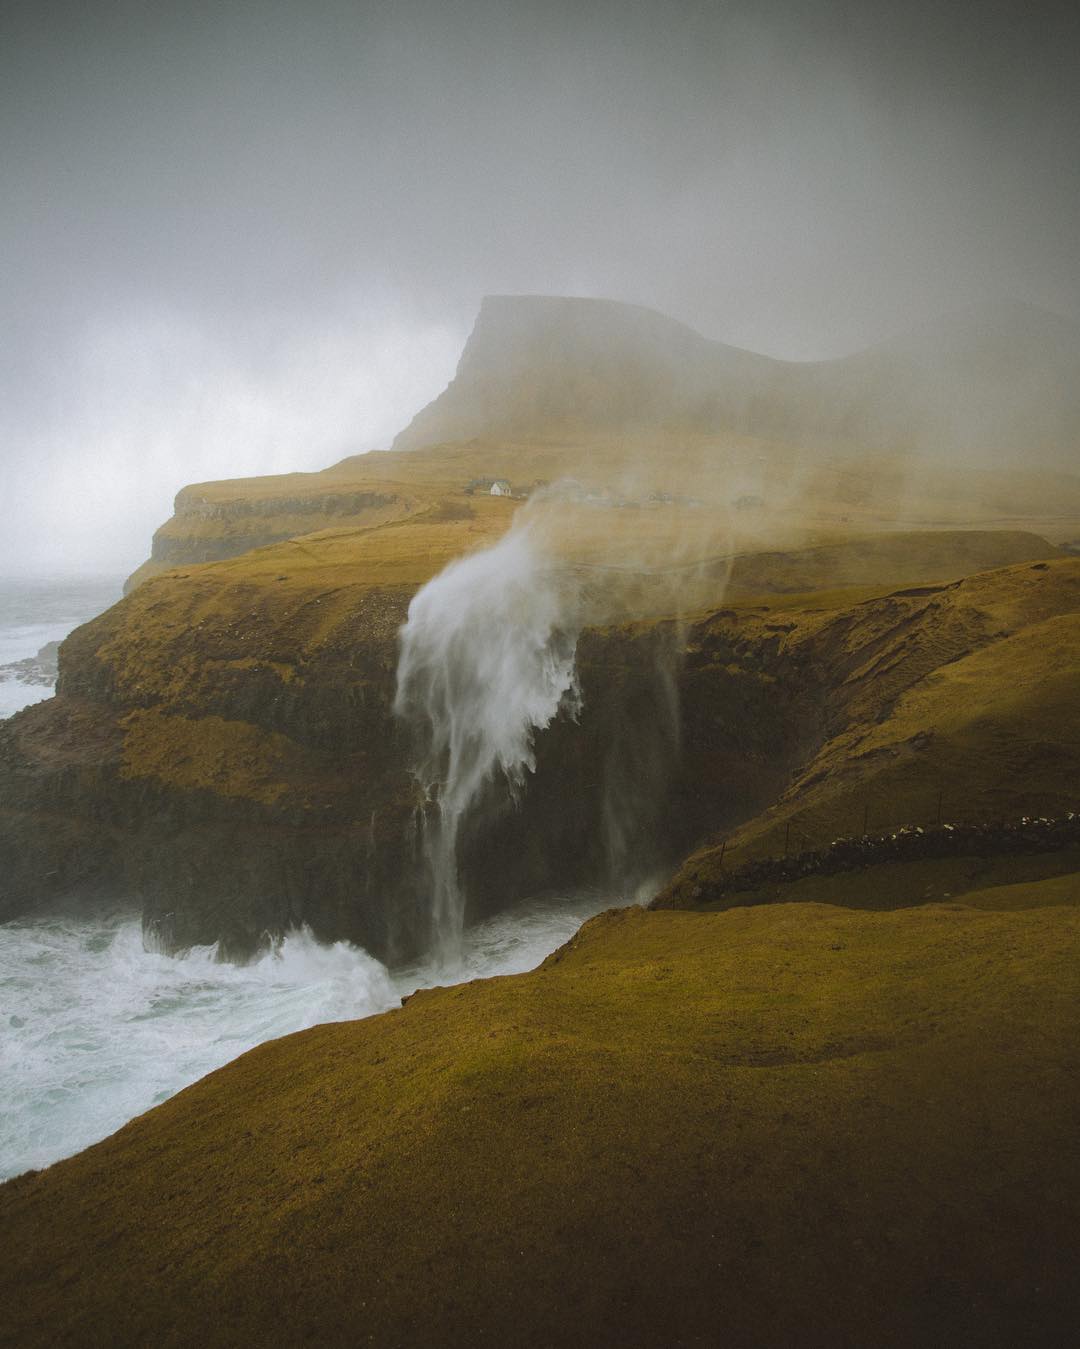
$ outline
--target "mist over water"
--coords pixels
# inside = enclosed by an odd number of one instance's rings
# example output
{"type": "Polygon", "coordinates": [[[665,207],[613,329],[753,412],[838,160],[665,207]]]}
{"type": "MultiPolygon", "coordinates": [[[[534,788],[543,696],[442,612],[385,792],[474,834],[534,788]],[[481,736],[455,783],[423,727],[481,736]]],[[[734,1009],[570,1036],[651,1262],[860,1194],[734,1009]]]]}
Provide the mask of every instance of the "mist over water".
{"type": "Polygon", "coordinates": [[[549,725],[561,709],[575,716],[580,704],[574,658],[579,627],[575,588],[568,575],[555,569],[526,523],[512,529],[497,545],[454,562],[415,595],[402,630],[395,712],[413,726],[417,739],[416,775],[431,809],[424,816],[424,850],[430,886],[431,945],[447,963],[460,959],[466,900],[460,882],[458,848],[463,823],[487,787],[498,779],[515,795],[535,766],[533,734],[549,725]]]}

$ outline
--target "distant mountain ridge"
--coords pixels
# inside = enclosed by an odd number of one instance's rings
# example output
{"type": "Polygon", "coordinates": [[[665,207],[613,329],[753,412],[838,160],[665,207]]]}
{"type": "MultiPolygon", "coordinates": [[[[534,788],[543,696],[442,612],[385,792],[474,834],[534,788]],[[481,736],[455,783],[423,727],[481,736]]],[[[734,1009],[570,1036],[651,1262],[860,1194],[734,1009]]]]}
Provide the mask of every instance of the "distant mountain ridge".
{"type": "Polygon", "coordinates": [[[489,296],[484,300],[452,383],[395,438],[395,450],[480,437],[512,439],[580,433],[659,429],[746,434],[832,448],[977,454],[993,461],[1030,454],[1065,469],[1080,464],[1080,324],[1018,301],[998,301],[942,319],[844,358],[807,363],[778,360],[717,342],[654,310],[610,300],[537,296],[489,296]]]}

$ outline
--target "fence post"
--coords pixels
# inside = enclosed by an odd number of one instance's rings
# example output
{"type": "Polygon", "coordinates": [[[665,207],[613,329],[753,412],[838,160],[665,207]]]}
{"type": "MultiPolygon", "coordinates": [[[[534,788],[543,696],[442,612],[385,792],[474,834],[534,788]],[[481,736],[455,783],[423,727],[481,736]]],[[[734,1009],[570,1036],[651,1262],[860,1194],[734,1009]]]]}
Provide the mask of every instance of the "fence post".
{"type": "Polygon", "coordinates": [[[942,812],[943,792],[943,788],[939,790],[937,806],[937,825],[940,826],[942,822],[942,812]]]}
{"type": "Polygon", "coordinates": [[[787,857],[789,849],[790,827],[790,820],[786,823],[785,834],[785,839],[784,856],[787,857]]]}
{"type": "Polygon", "coordinates": [[[863,822],[862,833],[864,837],[868,832],[868,800],[864,801],[863,822]]]}

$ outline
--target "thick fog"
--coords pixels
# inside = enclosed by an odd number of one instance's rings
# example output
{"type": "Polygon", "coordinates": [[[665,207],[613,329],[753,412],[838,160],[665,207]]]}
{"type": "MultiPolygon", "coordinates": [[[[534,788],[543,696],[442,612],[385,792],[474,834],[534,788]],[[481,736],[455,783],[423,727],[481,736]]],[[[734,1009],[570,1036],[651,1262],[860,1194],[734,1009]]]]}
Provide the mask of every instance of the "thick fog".
{"type": "Polygon", "coordinates": [[[1005,294],[1080,318],[1078,29],[1072,6],[797,3],[414,3],[74,4],[4,2],[0,8],[0,295],[0,571],[134,568],[181,484],[199,479],[323,466],[348,453],[385,444],[448,380],[482,294],[496,292],[602,295],[660,308],[712,337],[777,356],[805,359],[846,353],[941,312],[1005,294]]]}

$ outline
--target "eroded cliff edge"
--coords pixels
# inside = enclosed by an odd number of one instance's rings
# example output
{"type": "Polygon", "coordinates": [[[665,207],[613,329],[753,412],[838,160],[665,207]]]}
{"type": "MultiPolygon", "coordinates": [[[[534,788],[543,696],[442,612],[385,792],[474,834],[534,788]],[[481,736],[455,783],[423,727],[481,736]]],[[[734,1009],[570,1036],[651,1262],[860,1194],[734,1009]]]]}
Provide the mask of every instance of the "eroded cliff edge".
{"type": "MultiPolygon", "coordinates": [[[[347,938],[390,960],[409,956],[425,938],[419,835],[423,803],[410,771],[410,735],[392,715],[399,628],[416,587],[468,542],[496,538],[509,516],[494,502],[465,525],[422,518],[374,531],[326,533],[149,582],[64,643],[57,696],[0,726],[0,849],[5,917],[61,896],[129,898],[141,905],[149,932],[166,950],[219,940],[228,954],[247,955],[267,937],[304,922],[322,939],[347,938]]],[[[985,651],[1043,650],[1057,675],[1032,687],[1050,717],[1078,692],[1047,642],[1064,640],[1077,608],[1080,565],[1030,535],[937,535],[930,555],[921,536],[909,541],[909,581],[936,579],[937,587],[881,596],[897,572],[901,536],[847,543],[870,589],[801,599],[760,593],[769,574],[795,591],[822,566],[818,550],[735,559],[725,609],[679,622],[661,616],[586,630],[578,647],[584,706],[578,722],[563,717],[537,739],[537,769],[519,808],[494,790],[465,831],[461,861],[474,917],[527,893],[586,885],[624,887],[661,875],[696,846],[758,819],[758,838],[774,847],[782,808],[820,754],[835,756],[821,828],[842,827],[864,785],[860,777],[901,764],[920,784],[896,809],[916,809],[943,771],[992,805],[1069,807],[1080,749],[1061,740],[1030,742],[1027,775],[1013,765],[1000,783],[976,774],[989,745],[964,721],[921,738],[890,719],[907,691],[933,687],[939,670],[985,651]],[[1040,557],[952,584],[950,577],[969,570],[974,549],[984,560],[1040,557]]],[[[1029,704],[1013,698],[990,739],[1031,737],[1029,704]]]]}

